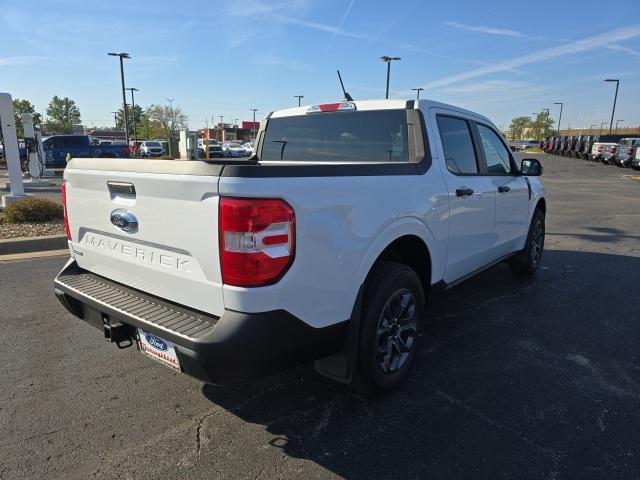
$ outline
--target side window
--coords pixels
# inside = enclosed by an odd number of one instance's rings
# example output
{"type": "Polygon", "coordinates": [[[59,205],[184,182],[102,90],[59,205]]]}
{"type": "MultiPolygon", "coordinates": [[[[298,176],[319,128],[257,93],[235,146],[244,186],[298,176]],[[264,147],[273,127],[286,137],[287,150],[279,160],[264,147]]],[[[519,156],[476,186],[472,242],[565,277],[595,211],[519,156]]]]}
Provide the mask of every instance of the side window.
{"type": "Polygon", "coordinates": [[[512,170],[508,151],[504,144],[493,130],[481,124],[477,124],[478,129],[487,165],[487,173],[498,175],[511,173],[512,170]]]}
{"type": "Polygon", "coordinates": [[[469,128],[467,121],[462,119],[439,115],[437,121],[444,152],[447,168],[451,172],[455,174],[478,174],[478,165],[469,128]]]}
{"type": "Polygon", "coordinates": [[[69,136],[64,138],[65,147],[70,148],[74,148],[83,147],[85,143],[82,137],[73,136],[69,136]]]}

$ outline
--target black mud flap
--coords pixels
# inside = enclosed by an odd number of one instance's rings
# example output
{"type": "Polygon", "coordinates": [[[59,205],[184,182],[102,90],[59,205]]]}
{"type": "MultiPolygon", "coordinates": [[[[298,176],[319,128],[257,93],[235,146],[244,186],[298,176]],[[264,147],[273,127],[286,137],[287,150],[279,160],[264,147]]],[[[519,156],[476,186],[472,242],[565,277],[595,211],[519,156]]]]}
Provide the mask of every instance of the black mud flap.
{"type": "Polygon", "coordinates": [[[359,343],[361,327],[361,308],[364,285],[360,286],[349,324],[349,328],[347,334],[346,339],[340,351],[330,356],[319,359],[314,362],[314,366],[317,373],[334,381],[346,384],[350,384],[354,381],[357,371],[357,361],[359,350],[359,343]]]}

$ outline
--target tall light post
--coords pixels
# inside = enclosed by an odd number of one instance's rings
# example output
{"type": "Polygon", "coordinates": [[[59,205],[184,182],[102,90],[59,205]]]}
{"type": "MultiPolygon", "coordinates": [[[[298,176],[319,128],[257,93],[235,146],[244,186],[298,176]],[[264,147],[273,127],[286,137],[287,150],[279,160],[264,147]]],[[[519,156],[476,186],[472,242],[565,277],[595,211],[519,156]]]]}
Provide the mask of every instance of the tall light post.
{"type": "Polygon", "coordinates": [[[558,124],[558,135],[560,135],[560,130],[562,113],[563,109],[563,102],[554,102],[555,105],[560,105],[560,110],[558,124]]]}
{"type": "MultiPolygon", "coordinates": [[[[172,132],[170,131],[166,133],[168,133],[168,151],[169,157],[173,158],[172,157],[172,132]]],[[[172,104],[174,100],[174,98],[165,98],[169,104],[170,109],[172,112],[172,104]]]]}
{"type": "Polygon", "coordinates": [[[257,109],[255,108],[251,108],[250,111],[252,111],[253,115],[252,132],[252,138],[255,142],[255,131],[256,115],[257,109]]]}
{"type": "Polygon", "coordinates": [[[129,145],[128,115],[127,108],[125,90],[124,70],[123,65],[123,60],[132,58],[128,53],[119,53],[109,52],[108,55],[111,56],[119,57],[120,66],[121,82],[122,93],[124,118],[125,128],[125,135],[127,146],[129,145]]]}
{"type": "Polygon", "coordinates": [[[235,131],[235,135],[237,141],[238,139],[238,118],[235,118],[234,121],[235,131]]]}
{"type": "Polygon", "coordinates": [[[592,124],[592,126],[591,124],[589,128],[590,130],[590,134],[594,133],[593,132],[592,130],[596,129],[598,125],[596,124],[592,124]]]}
{"type": "Polygon", "coordinates": [[[424,88],[420,87],[416,88],[412,88],[412,91],[416,91],[416,101],[419,101],[420,97],[420,92],[424,90],[424,88]]]}
{"type": "Polygon", "coordinates": [[[624,120],[622,119],[618,119],[616,120],[615,133],[617,133],[618,127],[619,122],[623,122],[624,120]]]}
{"type": "Polygon", "coordinates": [[[300,108],[301,104],[301,99],[304,98],[304,95],[293,95],[295,96],[293,97],[298,99],[298,105],[300,108]]]}
{"type": "Polygon", "coordinates": [[[600,134],[602,134],[602,130],[604,125],[606,125],[606,120],[604,123],[603,121],[600,125],[600,134]]]}
{"type": "Polygon", "coordinates": [[[608,82],[614,82],[616,83],[616,87],[613,105],[611,117],[609,133],[611,134],[612,132],[613,120],[614,118],[616,105],[619,86],[619,79],[606,79],[603,81],[608,82]]]}
{"type": "Polygon", "coordinates": [[[116,130],[117,128],[117,113],[119,112],[115,111],[114,112],[110,112],[114,115],[114,123],[116,130]]]}
{"type": "Polygon", "coordinates": [[[132,118],[133,124],[134,142],[135,142],[134,146],[134,150],[137,149],[137,136],[136,117],[135,104],[134,93],[135,91],[139,91],[138,89],[133,87],[125,88],[131,92],[132,104],[132,118]]]}
{"type": "Polygon", "coordinates": [[[389,96],[390,71],[391,63],[393,61],[398,61],[402,59],[399,57],[392,57],[388,56],[384,55],[386,56],[381,56],[380,58],[383,62],[387,63],[387,67],[386,88],[386,94],[385,98],[388,100],[389,96]]]}

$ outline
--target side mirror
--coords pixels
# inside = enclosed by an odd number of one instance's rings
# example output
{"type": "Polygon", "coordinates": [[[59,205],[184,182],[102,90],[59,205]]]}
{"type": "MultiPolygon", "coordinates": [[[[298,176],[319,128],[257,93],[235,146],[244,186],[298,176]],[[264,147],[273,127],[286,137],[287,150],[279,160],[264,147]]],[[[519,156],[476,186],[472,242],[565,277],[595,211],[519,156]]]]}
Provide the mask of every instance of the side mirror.
{"type": "Polygon", "coordinates": [[[543,167],[539,160],[535,159],[523,159],[521,163],[521,174],[528,176],[541,176],[543,172],[543,167]]]}

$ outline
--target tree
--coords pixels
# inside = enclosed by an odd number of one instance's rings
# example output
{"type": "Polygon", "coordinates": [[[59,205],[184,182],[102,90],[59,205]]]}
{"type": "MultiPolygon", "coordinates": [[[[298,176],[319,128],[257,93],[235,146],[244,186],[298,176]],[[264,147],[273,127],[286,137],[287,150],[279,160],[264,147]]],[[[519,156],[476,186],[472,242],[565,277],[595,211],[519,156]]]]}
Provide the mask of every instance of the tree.
{"type": "Polygon", "coordinates": [[[147,108],[146,114],[151,121],[159,124],[162,130],[162,138],[173,138],[178,129],[184,129],[188,128],[188,119],[187,115],[183,113],[180,107],[169,105],[152,105],[147,108]]]}
{"type": "MultiPolygon", "coordinates": [[[[129,136],[132,137],[134,133],[134,121],[139,138],[141,136],[140,129],[140,125],[144,122],[145,113],[140,105],[135,105],[135,109],[128,105],[127,110],[129,117],[129,136]]],[[[116,113],[116,126],[118,129],[123,131],[125,126],[123,108],[120,108],[116,113]]]]}
{"type": "Polygon", "coordinates": [[[540,139],[549,135],[552,131],[553,124],[556,123],[552,120],[547,112],[540,112],[536,117],[535,121],[531,125],[531,136],[535,139],[540,139]]]}
{"type": "Polygon", "coordinates": [[[54,96],[49,104],[46,111],[47,115],[47,126],[50,134],[64,134],[73,133],[73,127],[81,122],[81,115],[79,110],[74,101],[67,97],[61,98],[54,96]]]}
{"type": "Polygon", "coordinates": [[[523,133],[525,129],[531,127],[531,121],[529,117],[519,117],[512,119],[509,129],[511,133],[512,140],[518,139],[522,138],[523,133]]]}
{"type": "Polygon", "coordinates": [[[17,133],[18,138],[23,138],[24,134],[23,123],[22,124],[21,114],[25,113],[29,113],[33,115],[33,121],[35,126],[39,128],[41,124],[41,115],[35,111],[35,107],[27,100],[15,99],[13,101],[13,106],[15,118],[15,122],[17,133]]]}

